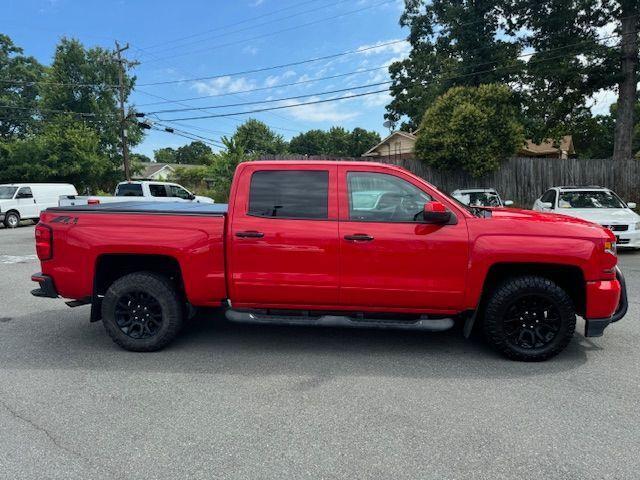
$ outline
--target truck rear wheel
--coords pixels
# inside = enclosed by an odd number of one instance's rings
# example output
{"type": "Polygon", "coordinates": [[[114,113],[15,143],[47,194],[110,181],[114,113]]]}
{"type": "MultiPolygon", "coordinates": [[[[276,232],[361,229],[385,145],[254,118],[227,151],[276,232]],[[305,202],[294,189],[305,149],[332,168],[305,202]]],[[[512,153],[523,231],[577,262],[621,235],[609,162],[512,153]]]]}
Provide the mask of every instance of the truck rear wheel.
{"type": "Polygon", "coordinates": [[[547,278],[535,276],[523,276],[509,279],[500,285],[493,293],[487,303],[484,316],[484,334],[489,344],[508,358],[523,361],[541,361],[546,360],[560,353],[569,343],[574,333],[576,320],[573,302],[567,293],[559,286],[547,278]]]}
{"type": "Polygon", "coordinates": [[[132,351],[154,351],[162,349],[174,339],[180,330],[183,320],[183,309],[178,295],[172,283],[166,278],[158,274],[147,272],[138,272],[121,277],[110,286],[105,295],[102,304],[102,313],[103,323],[107,332],[114,342],[123,348],[132,351]]]}

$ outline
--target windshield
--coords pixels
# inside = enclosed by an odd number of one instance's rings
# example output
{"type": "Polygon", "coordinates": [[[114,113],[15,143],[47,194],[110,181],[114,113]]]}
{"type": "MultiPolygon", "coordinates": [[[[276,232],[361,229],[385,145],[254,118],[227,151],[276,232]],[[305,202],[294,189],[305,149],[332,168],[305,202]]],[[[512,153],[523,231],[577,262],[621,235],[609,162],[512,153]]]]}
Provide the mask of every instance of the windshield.
{"type": "Polygon", "coordinates": [[[462,192],[457,194],[453,197],[457,199],[462,203],[474,207],[501,207],[501,202],[497,192],[462,192]]]}
{"type": "Polygon", "coordinates": [[[0,199],[12,199],[17,189],[17,187],[7,186],[0,186],[0,199]]]}
{"type": "Polygon", "coordinates": [[[560,198],[558,202],[558,207],[567,209],[572,208],[584,208],[588,209],[599,208],[625,208],[625,206],[615,193],[608,191],[572,191],[570,192],[564,192],[560,194],[560,198]]]}

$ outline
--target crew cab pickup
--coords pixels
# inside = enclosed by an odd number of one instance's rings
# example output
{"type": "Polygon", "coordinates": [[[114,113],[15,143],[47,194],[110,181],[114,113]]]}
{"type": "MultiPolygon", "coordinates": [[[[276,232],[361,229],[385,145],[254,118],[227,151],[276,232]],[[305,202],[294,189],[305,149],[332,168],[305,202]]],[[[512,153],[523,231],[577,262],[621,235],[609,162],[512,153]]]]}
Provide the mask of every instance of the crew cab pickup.
{"type": "Polygon", "coordinates": [[[561,215],[522,210],[469,207],[459,203],[420,178],[399,167],[368,162],[300,161],[249,161],[236,167],[228,204],[127,203],[50,208],[42,213],[36,231],[36,248],[42,271],[31,278],[40,285],[32,293],[37,296],[70,298],[70,306],[91,304],[91,321],[101,320],[112,339],[127,350],[148,351],[163,348],[174,339],[191,307],[225,307],[227,319],[242,323],[391,328],[440,331],[462,322],[466,336],[478,330],[494,348],[512,360],[544,360],[562,352],[573,336],[577,314],[586,319],[585,336],[602,336],[605,327],[625,316],[627,305],[624,277],[617,267],[615,236],[600,225],[561,215]]]}
{"type": "Polygon", "coordinates": [[[113,196],[96,196],[62,195],[59,197],[58,206],[70,206],[85,205],[89,204],[93,205],[98,204],[128,201],[183,202],[210,203],[214,203],[214,200],[208,197],[194,195],[185,188],[180,185],[175,183],[154,181],[126,181],[121,182],[117,185],[113,196]]]}

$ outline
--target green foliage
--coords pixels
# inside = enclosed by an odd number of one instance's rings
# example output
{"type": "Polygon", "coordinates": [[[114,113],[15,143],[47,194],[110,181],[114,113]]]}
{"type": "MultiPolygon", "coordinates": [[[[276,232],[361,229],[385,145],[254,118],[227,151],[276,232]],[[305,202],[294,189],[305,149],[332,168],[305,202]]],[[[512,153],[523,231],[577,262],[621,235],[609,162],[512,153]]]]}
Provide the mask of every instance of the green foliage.
{"type": "Polygon", "coordinates": [[[218,202],[224,203],[228,201],[233,176],[239,163],[248,160],[246,152],[243,146],[239,144],[232,138],[222,137],[221,141],[225,146],[225,150],[216,154],[214,158],[212,166],[210,167],[211,177],[214,181],[213,190],[213,198],[218,202]]]}
{"type": "Polygon", "coordinates": [[[143,154],[135,153],[131,153],[130,156],[131,161],[136,162],[145,163],[149,163],[151,162],[151,158],[143,154]]]}
{"type": "Polygon", "coordinates": [[[188,168],[184,167],[176,167],[174,172],[171,176],[171,180],[184,186],[192,191],[200,191],[207,186],[204,184],[205,180],[211,175],[210,169],[205,166],[199,166],[197,167],[192,167],[188,168]]]}
{"type": "Polygon", "coordinates": [[[350,132],[341,127],[333,127],[329,131],[315,130],[311,130],[300,134],[292,138],[289,144],[289,149],[291,153],[306,155],[328,155],[348,157],[358,157],[375,145],[380,142],[380,137],[378,133],[360,128],[356,128],[350,132]]]}
{"type": "Polygon", "coordinates": [[[24,56],[22,49],[16,46],[8,36],[0,34],[0,77],[4,79],[13,79],[16,83],[0,82],[0,133],[0,139],[6,141],[23,137],[36,130],[37,122],[37,109],[38,85],[31,82],[41,81],[44,71],[44,67],[38,63],[36,59],[24,56]]]}
{"type": "Polygon", "coordinates": [[[177,155],[176,150],[170,147],[166,147],[154,151],[154,158],[155,162],[160,163],[177,163],[177,155]]]}
{"type": "Polygon", "coordinates": [[[68,116],[58,116],[45,126],[41,134],[32,136],[9,143],[4,144],[0,154],[0,159],[3,165],[0,169],[0,182],[65,182],[72,183],[81,191],[87,189],[94,190],[101,186],[101,180],[112,171],[113,166],[106,155],[101,151],[100,140],[96,132],[82,122],[68,116]]]}
{"type": "Polygon", "coordinates": [[[410,28],[409,40],[412,48],[408,58],[390,65],[389,70],[393,82],[390,88],[393,99],[387,107],[386,118],[396,121],[407,119],[401,128],[412,131],[419,123],[425,110],[441,95],[453,86],[477,86],[484,83],[504,83],[517,79],[525,63],[517,58],[520,52],[520,45],[499,34],[502,17],[501,2],[485,0],[465,1],[433,0],[428,2],[424,0],[405,0],[405,8],[400,20],[401,26],[410,28]],[[495,69],[496,64],[502,68],[495,69]]]}
{"type": "Polygon", "coordinates": [[[181,164],[204,165],[211,163],[213,153],[210,147],[200,141],[194,141],[189,144],[180,147],[176,150],[175,159],[175,163],[181,164]]]}
{"type": "Polygon", "coordinates": [[[437,99],[431,107],[426,111],[421,123],[415,148],[417,156],[433,167],[444,170],[452,170],[461,168],[475,176],[479,176],[498,169],[501,161],[514,154],[524,141],[523,127],[518,120],[518,113],[513,101],[513,93],[504,85],[490,84],[477,87],[454,87],[437,99]]]}
{"type": "Polygon", "coordinates": [[[242,148],[247,155],[251,156],[283,154],[287,152],[287,143],[281,135],[275,133],[264,123],[255,119],[250,119],[238,126],[232,138],[235,145],[242,148]]]}
{"type": "Polygon", "coordinates": [[[504,0],[507,31],[512,36],[518,35],[518,42],[535,52],[529,58],[523,80],[526,85],[521,91],[524,114],[526,118],[527,135],[537,141],[549,137],[556,138],[573,132],[581,121],[590,114],[587,104],[588,98],[601,89],[611,87],[617,83],[616,70],[620,70],[618,54],[611,46],[614,42],[598,40],[602,35],[602,28],[613,20],[611,7],[614,2],[603,2],[599,0],[584,0],[568,2],[564,0],[504,0]]]}
{"type": "MultiPolygon", "coordinates": [[[[122,162],[120,151],[120,129],[119,112],[117,99],[118,69],[110,51],[97,47],[86,49],[79,40],[63,38],[57,46],[52,64],[45,76],[45,81],[50,82],[43,85],[41,91],[41,105],[44,110],[43,120],[50,121],[60,114],[55,110],[78,112],[77,119],[83,119],[97,133],[103,153],[107,155],[114,165],[114,172],[118,171],[122,162]]],[[[127,127],[129,146],[135,146],[142,140],[142,133],[133,120],[127,127]]],[[[125,74],[125,99],[131,93],[135,79],[125,74]]],[[[119,174],[111,178],[112,183],[121,178],[119,174]]]]}

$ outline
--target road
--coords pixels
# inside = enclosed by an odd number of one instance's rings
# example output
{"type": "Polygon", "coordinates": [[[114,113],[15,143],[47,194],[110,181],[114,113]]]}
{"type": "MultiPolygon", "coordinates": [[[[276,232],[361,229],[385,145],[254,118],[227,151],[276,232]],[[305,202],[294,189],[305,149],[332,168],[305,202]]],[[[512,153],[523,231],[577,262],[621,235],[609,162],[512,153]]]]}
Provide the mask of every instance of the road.
{"type": "Polygon", "coordinates": [[[627,279],[631,303],[628,317],[607,329],[603,338],[584,339],[582,319],[571,346],[556,359],[540,364],[509,362],[493,353],[480,342],[463,340],[458,330],[439,334],[358,330],[239,326],[200,318],[190,325],[175,344],[162,352],[139,354],[122,351],[105,335],[102,325],[88,323],[89,307],[67,308],[62,301],[30,297],[30,274],[38,270],[32,239],[32,225],[14,230],[0,230],[0,478],[13,479],[248,479],[319,478],[448,479],[636,479],[640,477],[640,307],[640,253],[621,254],[620,262],[627,279]]]}

